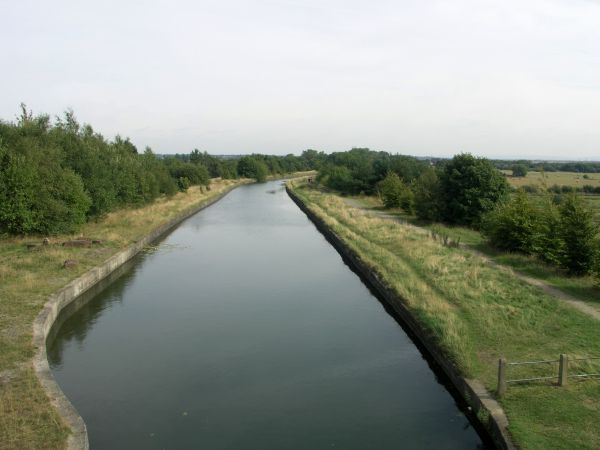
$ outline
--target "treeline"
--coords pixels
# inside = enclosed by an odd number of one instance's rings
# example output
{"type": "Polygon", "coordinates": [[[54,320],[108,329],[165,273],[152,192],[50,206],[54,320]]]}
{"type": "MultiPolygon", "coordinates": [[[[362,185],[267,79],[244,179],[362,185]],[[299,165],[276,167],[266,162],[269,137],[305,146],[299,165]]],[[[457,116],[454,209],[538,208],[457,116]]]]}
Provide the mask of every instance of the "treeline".
{"type": "Polygon", "coordinates": [[[112,141],[106,139],[89,125],[80,125],[71,111],[51,122],[49,115],[34,116],[23,104],[21,114],[16,122],[0,121],[0,234],[26,234],[30,233],[53,234],[74,231],[83,223],[121,207],[144,205],[163,195],[170,196],[193,185],[209,186],[211,177],[235,178],[248,177],[263,181],[267,175],[311,169],[310,162],[305,158],[292,155],[283,156],[252,155],[234,159],[221,159],[195,150],[188,155],[157,157],[148,146],[142,154],[129,140],[118,136],[112,141]]]}
{"type": "Polygon", "coordinates": [[[206,152],[201,152],[195,148],[190,154],[175,154],[172,158],[181,161],[204,165],[207,169],[211,178],[219,177],[229,179],[240,177],[254,178],[258,181],[264,181],[268,175],[281,175],[294,172],[312,170],[316,167],[308,155],[315,151],[309,150],[305,151],[300,157],[290,154],[283,156],[255,154],[237,157],[232,157],[224,158],[211,155],[206,152]]]}
{"type": "Polygon", "coordinates": [[[205,167],[183,167],[178,164],[170,166],[157,159],[148,148],[142,155],[131,142],[118,136],[112,141],[108,141],[88,125],[81,126],[70,111],[53,123],[47,115],[34,116],[23,107],[22,114],[16,123],[0,121],[0,232],[15,234],[34,233],[52,234],[72,231],[92,217],[99,216],[124,205],[142,205],[162,194],[171,195],[188,184],[207,184],[208,178],[205,167]]]}
{"type": "Polygon", "coordinates": [[[541,186],[533,185],[526,185],[522,186],[522,189],[529,193],[533,193],[548,192],[556,194],[575,193],[596,194],[600,194],[600,186],[586,185],[581,186],[561,185],[553,184],[555,185],[545,188],[541,186]]]}
{"type": "Polygon", "coordinates": [[[478,227],[482,214],[492,210],[495,204],[508,196],[510,189],[505,178],[489,161],[466,154],[457,155],[452,160],[439,160],[435,166],[430,162],[407,156],[371,151],[367,149],[353,149],[347,152],[323,155],[320,160],[318,181],[331,188],[346,194],[379,194],[386,207],[399,207],[424,219],[441,221],[478,227]]]}
{"type": "Polygon", "coordinates": [[[595,223],[593,211],[586,205],[584,199],[574,193],[564,195],[531,194],[522,189],[513,194],[504,176],[491,161],[468,154],[458,154],[450,160],[437,161],[435,165],[411,157],[371,151],[367,149],[354,149],[347,152],[321,156],[318,181],[328,187],[347,194],[378,194],[386,207],[399,207],[423,220],[463,225],[481,230],[492,245],[498,248],[537,256],[543,260],[561,267],[574,274],[583,275],[600,271],[599,229],[595,223]]]}
{"type": "Polygon", "coordinates": [[[544,162],[525,160],[518,160],[514,161],[506,160],[494,160],[493,163],[499,170],[513,170],[514,166],[523,167],[531,171],[560,172],[591,173],[600,173],[600,162],[544,162]]]}

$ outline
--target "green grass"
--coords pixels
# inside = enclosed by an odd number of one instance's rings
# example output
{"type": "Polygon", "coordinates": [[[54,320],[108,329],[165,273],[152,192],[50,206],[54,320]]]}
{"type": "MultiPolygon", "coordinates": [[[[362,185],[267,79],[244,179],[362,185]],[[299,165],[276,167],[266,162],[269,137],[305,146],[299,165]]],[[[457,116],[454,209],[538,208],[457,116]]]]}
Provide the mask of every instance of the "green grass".
{"type": "Polygon", "coordinates": [[[31,361],[34,351],[32,344],[32,324],[48,297],[70,281],[170,220],[186,210],[195,208],[233,185],[248,182],[248,180],[213,180],[210,192],[194,187],[169,199],[163,198],[143,208],[120,210],[108,215],[100,221],[85,224],[80,235],[103,240],[103,244],[89,248],[64,248],[60,243],[77,236],[53,236],[49,245],[37,247],[32,250],[27,249],[26,243],[40,243],[43,237],[12,238],[0,240],[0,450],[63,448],[69,433],[52,407],[33,370],[31,361]],[[63,269],[62,264],[67,259],[74,259],[78,261],[76,269],[63,269]]]}
{"type": "MultiPolygon", "coordinates": [[[[464,375],[481,380],[491,392],[496,388],[497,359],[502,355],[510,361],[541,359],[556,359],[560,353],[576,356],[600,355],[600,323],[518,279],[508,270],[501,270],[486,264],[482,258],[465,249],[446,246],[414,227],[377,217],[366,211],[350,207],[339,197],[301,186],[296,191],[314,213],[318,215],[393,289],[400,295],[417,319],[464,375]]],[[[550,384],[536,385],[511,385],[501,402],[510,420],[510,430],[518,444],[524,449],[600,449],[600,381],[572,382],[562,389],[550,384]]],[[[522,376],[549,370],[545,368],[524,367],[511,375],[522,376]]]]}
{"type": "MultiPolygon", "coordinates": [[[[452,241],[464,244],[469,248],[483,253],[495,262],[509,267],[524,274],[544,281],[548,284],[565,292],[579,300],[583,301],[600,310],[600,285],[590,276],[571,276],[563,270],[545,263],[534,257],[516,253],[509,253],[495,249],[489,246],[479,231],[470,228],[420,220],[413,215],[408,214],[399,209],[385,210],[377,197],[360,196],[351,198],[358,202],[368,210],[377,211],[384,211],[402,221],[436,233],[441,236],[448,236],[452,241]]],[[[599,200],[596,204],[600,213],[600,196],[596,196],[599,200]]]]}

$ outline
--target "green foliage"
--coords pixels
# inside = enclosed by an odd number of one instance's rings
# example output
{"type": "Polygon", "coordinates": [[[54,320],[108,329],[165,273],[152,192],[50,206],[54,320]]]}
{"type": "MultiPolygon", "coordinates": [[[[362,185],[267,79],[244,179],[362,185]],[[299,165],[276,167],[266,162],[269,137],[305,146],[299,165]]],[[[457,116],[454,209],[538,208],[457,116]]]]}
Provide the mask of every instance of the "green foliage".
{"type": "Polygon", "coordinates": [[[84,186],[80,177],[69,169],[61,169],[52,166],[41,168],[40,175],[44,177],[44,186],[38,186],[36,198],[33,207],[37,217],[35,231],[45,234],[56,234],[76,231],[86,220],[86,214],[91,204],[91,200],[84,190],[84,186]]]}
{"type": "Polygon", "coordinates": [[[356,181],[353,177],[350,169],[344,166],[327,166],[320,171],[317,180],[321,183],[333,189],[335,189],[345,193],[359,193],[360,191],[361,183],[356,181]]]}
{"type": "Polygon", "coordinates": [[[493,246],[502,249],[535,255],[548,262],[559,265],[575,275],[582,275],[593,273],[598,262],[598,227],[593,220],[593,213],[585,204],[582,198],[573,194],[564,197],[559,207],[546,195],[541,198],[528,195],[525,191],[519,190],[510,201],[502,204],[486,215],[483,221],[483,231],[493,246]]]}
{"type": "Polygon", "coordinates": [[[0,122],[0,232],[11,233],[42,233],[49,234],[74,231],[89,218],[102,215],[119,207],[145,204],[164,194],[171,195],[182,187],[180,177],[185,177],[190,184],[209,184],[208,170],[201,164],[181,163],[172,168],[168,164],[169,159],[158,159],[148,147],[143,154],[139,154],[136,147],[127,138],[115,137],[114,142],[108,142],[88,125],[79,125],[72,111],[68,111],[52,125],[47,115],[34,116],[22,105],[22,112],[17,123],[0,122]]]}
{"type": "Polygon", "coordinates": [[[559,212],[556,204],[548,194],[542,196],[537,205],[538,219],[541,225],[538,238],[538,249],[536,254],[543,260],[555,265],[559,265],[563,252],[564,243],[560,235],[561,222],[559,212]]]}
{"type": "Polygon", "coordinates": [[[528,168],[527,165],[523,164],[516,164],[511,167],[513,177],[526,177],[528,172],[528,168]]]}
{"type": "Polygon", "coordinates": [[[256,155],[250,156],[245,156],[241,158],[238,162],[237,167],[239,175],[245,177],[249,178],[253,178],[259,182],[264,182],[268,173],[268,169],[266,164],[256,155]]]}
{"type": "Polygon", "coordinates": [[[538,210],[524,191],[520,189],[508,202],[500,204],[497,208],[485,215],[482,222],[482,230],[494,247],[511,251],[518,251],[527,254],[540,254],[540,244],[539,240],[543,230],[543,220],[538,210]]]}
{"type": "Polygon", "coordinates": [[[218,158],[208,154],[207,152],[201,152],[197,149],[194,149],[190,155],[189,161],[193,164],[203,166],[206,168],[209,177],[213,178],[217,177],[228,178],[234,178],[232,177],[224,176],[223,170],[221,162],[218,158]]]}
{"type": "Polygon", "coordinates": [[[190,185],[190,182],[188,178],[184,176],[178,178],[177,183],[178,188],[181,192],[185,192],[189,189],[190,185]]]}
{"type": "MultiPolygon", "coordinates": [[[[355,148],[349,151],[333,153],[326,156],[312,154],[312,157],[319,159],[319,181],[329,187],[340,191],[346,194],[357,194],[361,193],[374,194],[377,190],[378,183],[384,179],[391,171],[407,183],[412,183],[428,165],[412,157],[400,155],[394,155],[384,152],[378,152],[363,148],[355,148]]],[[[407,198],[411,195],[407,194],[407,198]]]]}
{"type": "Polygon", "coordinates": [[[16,234],[30,232],[35,228],[36,224],[35,214],[33,210],[36,194],[36,188],[37,174],[35,168],[30,165],[24,155],[9,153],[5,147],[0,144],[0,231],[16,234]]]}
{"type": "Polygon", "coordinates": [[[165,160],[170,174],[174,179],[179,180],[182,178],[186,178],[190,185],[208,185],[210,181],[209,173],[206,167],[197,163],[186,162],[173,158],[166,158],[165,160]]]}
{"type": "Polygon", "coordinates": [[[474,226],[478,226],[482,215],[492,210],[498,202],[505,199],[509,191],[509,186],[504,176],[486,158],[476,158],[469,154],[461,154],[456,156],[444,166],[440,174],[441,216],[447,222],[474,226]]]}
{"type": "Polygon", "coordinates": [[[379,194],[385,207],[388,208],[400,207],[401,198],[405,187],[402,181],[398,175],[390,171],[387,176],[383,180],[378,183],[378,188],[379,194]]]}
{"type": "Polygon", "coordinates": [[[408,213],[412,213],[414,209],[414,195],[410,188],[405,184],[397,174],[393,172],[389,172],[385,178],[378,183],[378,190],[385,207],[388,208],[399,207],[403,209],[408,213]]]}
{"type": "Polygon", "coordinates": [[[195,149],[190,154],[158,157],[147,147],[142,155],[130,140],[117,135],[111,143],[88,125],[79,125],[72,110],[67,111],[52,124],[48,115],[35,116],[23,106],[17,123],[0,122],[0,233],[51,233],[73,230],[86,220],[103,215],[117,208],[145,204],[162,195],[172,195],[193,185],[209,187],[210,177],[237,178],[241,175],[264,181],[268,174],[280,174],[311,169],[317,166],[324,157],[323,153],[307,150],[304,156],[298,157],[291,154],[283,156],[255,155],[239,158],[220,158],[195,149]]]}
{"type": "Polygon", "coordinates": [[[14,234],[37,233],[53,234],[73,231],[86,220],[86,214],[92,202],[85,191],[81,178],[64,164],[63,154],[59,148],[53,146],[49,140],[44,139],[47,123],[45,118],[36,123],[22,123],[20,136],[4,124],[0,125],[0,139],[5,140],[17,145],[9,146],[3,143],[0,147],[0,231],[14,234]]]}
{"type": "Polygon", "coordinates": [[[437,171],[433,168],[429,168],[422,172],[422,173],[416,181],[414,188],[415,198],[415,211],[417,216],[421,219],[433,221],[441,219],[440,190],[440,183],[437,171]]]}
{"type": "Polygon", "coordinates": [[[582,198],[573,194],[566,196],[559,208],[560,214],[560,235],[564,243],[564,251],[562,259],[562,265],[572,273],[578,275],[582,275],[592,272],[596,263],[597,256],[597,241],[599,229],[593,220],[593,214],[589,208],[587,208],[582,198]]]}

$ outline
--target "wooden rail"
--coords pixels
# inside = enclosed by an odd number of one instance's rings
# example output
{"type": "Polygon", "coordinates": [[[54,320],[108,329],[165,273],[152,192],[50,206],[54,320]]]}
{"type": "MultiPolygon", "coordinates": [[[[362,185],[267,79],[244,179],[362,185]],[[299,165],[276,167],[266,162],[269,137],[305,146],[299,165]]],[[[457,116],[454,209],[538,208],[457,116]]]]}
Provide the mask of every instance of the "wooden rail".
{"type": "Polygon", "coordinates": [[[497,396],[502,397],[506,392],[508,384],[514,384],[531,382],[536,381],[557,380],[557,386],[567,386],[569,378],[600,378],[600,373],[581,373],[569,374],[569,361],[574,362],[600,360],[600,357],[569,358],[566,354],[560,354],[559,359],[553,360],[523,361],[519,362],[507,362],[505,358],[499,358],[498,369],[497,396]],[[551,364],[555,364],[558,363],[558,371],[556,375],[510,379],[507,378],[507,369],[516,366],[551,364]]]}

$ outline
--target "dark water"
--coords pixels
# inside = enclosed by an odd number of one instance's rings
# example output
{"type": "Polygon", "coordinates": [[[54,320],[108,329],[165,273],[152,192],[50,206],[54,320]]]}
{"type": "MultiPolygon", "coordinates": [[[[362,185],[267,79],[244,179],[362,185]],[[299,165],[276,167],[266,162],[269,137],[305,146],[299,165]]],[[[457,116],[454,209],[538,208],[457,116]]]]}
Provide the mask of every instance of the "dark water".
{"type": "Polygon", "coordinates": [[[157,251],[142,255],[92,301],[64,321],[49,349],[49,359],[57,381],[88,424],[91,448],[153,449],[476,449],[482,445],[479,437],[407,335],[282,190],[280,182],[240,187],[221,201],[186,221],[159,245],[157,251]]]}

